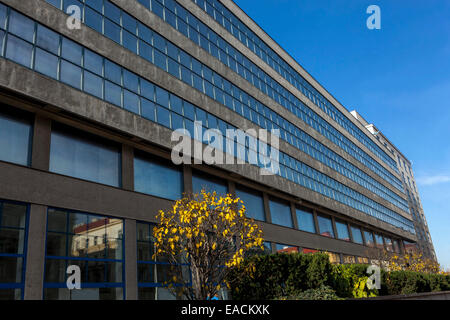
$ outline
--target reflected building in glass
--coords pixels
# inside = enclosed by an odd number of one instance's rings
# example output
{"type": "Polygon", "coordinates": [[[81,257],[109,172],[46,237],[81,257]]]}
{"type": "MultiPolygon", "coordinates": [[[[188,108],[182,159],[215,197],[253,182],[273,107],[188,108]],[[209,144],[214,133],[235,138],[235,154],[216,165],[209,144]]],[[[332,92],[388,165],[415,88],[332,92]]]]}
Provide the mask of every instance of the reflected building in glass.
{"type": "Polygon", "coordinates": [[[197,192],[203,188],[221,194],[231,193],[244,200],[248,216],[260,223],[265,235],[264,253],[327,252],[332,263],[367,263],[382,250],[398,253],[419,250],[435,259],[434,251],[409,161],[377,130],[349,112],[231,0],[0,0],[0,299],[88,299],[97,300],[174,299],[162,284],[171,276],[171,268],[182,268],[186,278],[191,277],[187,264],[172,265],[153,259],[152,229],[159,209],[166,209],[185,192],[197,192]],[[223,146],[234,146],[233,159],[244,162],[240,165],[175,164],[171,161],[172,131],[183,128],[206,147],[210,138],[196,135],[194,121],[201,121],[202,130],[217,129],[224,135],[223,146]],[[224,137],[227,129],[278,129],[280,133],[276,174],[267,177],[259,174],[265,163],[251,161],[253,150],[247,141],[241,142],[224,137]],[[66,29],[67,7],[74,4],[81,7],[81,31],[66,29]],[[81,271],[81,290],[67,290],[67,266],[78,265],[81,271]]]}

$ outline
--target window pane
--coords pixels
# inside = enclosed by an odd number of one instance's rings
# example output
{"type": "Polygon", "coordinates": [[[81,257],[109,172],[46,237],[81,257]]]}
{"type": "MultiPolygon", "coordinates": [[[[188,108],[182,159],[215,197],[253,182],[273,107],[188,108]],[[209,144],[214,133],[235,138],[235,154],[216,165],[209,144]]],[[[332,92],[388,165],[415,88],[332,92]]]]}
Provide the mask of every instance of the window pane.
{"type": "Polygon", "coordinates": [[[132,73],[127,70],[123,70],[123,83],[125,87],[126,88],[136,93],[138,93],[139,81],[138,76],[133,73],[132,73]]]}
{"type": "Polygon", "coordinates": [[[270,199],[269,201],[271,217],[272,219],[272,223],[285,226],[288,227],[293,227],[291,212],[289,204],[277,201],[270,199]]]}
{"type": "Polygon", "coordinates": [[[88,70],[98,75],[102,76],[103,64],[103,58],[89,50],[85,50],[84,57],[84,67],[88,70]]]}
{"type": "Polygon", "coordinates": [[[82,47],[74,42],[67,39],[67,38],[63,37],[62,40],[62,57],[78,65],[81,65],[82,53],[82,47]]]}
{"type": "Polygon", "coordinates": [[[110,61],[105,59],[105,77],[109,80],[118,84],[121,85],[121,77],[122,71],[121,67],[114,63],[110,61]]]}
{"type": "Polygon", "coordinates": [[[276,243],[275,245],[276,247],[276,252],[279,253],[289,253],[298,252],[298,247],[289,245],[276,243]]]}
{"type": "Polygon", "coordinates": [[[78,89],[81,89],[81,68],[78,67],[74,65],[63,60],[61,62],[61,68],[60,77],[61,81],[66,83],[78,89]]]}
{"type": "Polygon", "coordinates": [[[33,42],[34,30],[34,22],[30,19],[19,13],[11,9],[9,20],[9,32],[10,32],[30,42],[33,42]]]}
{"type": "Polygon", "coordinates": [[[375,234],[375,236],[376,244],[377,248],[383,249],[384,247],[383,237],[381,235],[377,234],[375,234]]]}
{"type": "Polygon", "coordinates": [[[10,35],[8,37],[6,53],[6,57],[13,61],[23,65],[29,68],[31,67],[32,45],[14,36],[10,35]]]}
{"type": "Polygon", "coordinates": [[[367,246],[372,247],[374,246],[374,241],[373,234],[370,232],[365,230],[364,233],[364,235],[366,243],[367,246]]]}
{"type": "Polygon", "coordinates": [[[240,199],[244,201],[244,205],[246,209],[246,216],[261,221],[265,221],[265,215],[263,199],[262,194],[255,191],[251,191],[243,188],[238,187],[236,190],[236,196],[240,198],[240,199]]]}
{"type": "Polygon", "coordinates": [[[31,125],[31,121],[22,116],[4,113],[4,107],[0,112],[0,160],[24,165],[28,165],[30,156],[32,126],[31,125]]]}
{"type": "Polygon", "coordinates": [[[323,216],[318,215],[317,218],[318,220],[319,232],[321,235],[329,237],[334,238],[334,234],[332,226],[332,222],[331,219],[323,216]]]}
{"type": "Polygon", "coordinates": [[[296,208],[297,222],[298,220],[298,226],[300,230],[315,233],[316,231],[315,226],[313,213],[303,210],[296,208]]]}
{"type": "Polygon", "coordinates": [[[6,257],[0,256],[0,283],[20,283],[22,279],[22,258],[10,257],[6,257]]]}
{"type": "Polygon", "coordinates": [[[162,125],[168,128],[170,128],[170,114],[168,110],[158,105],[157,106],[157,122],[162,125]]]}
{"type": "Polygon", "coordinates": [[[124,47],[131,51],[135,53],[137,53],[137,37],[128,32],[129,31],[122,30],[123,43],[124,47]]]}
{"type": "Polygon", "coordinates": [[[35,64],[35,70],[42,73],[55,79],[57,78],[58,64],[58,57],[45,51],[38,48],[36,49],[35,64]]]}
{"type": "Polygon", "coordinates": [[[154,94],[155,88],[153,84],[141,78],[140,81],[141,91],[141,95],[146,98],[152,101],[154,101],[154,94]]]}
{"type": "Polygon", "coordinates": [[[48,216],[47,229],[50,231],[63,232],[67,232],[67,213],[64,211],[57,210],[53,209],[49,209],[48,212],[48,216]]]}
{"type": "Polygon", "coordinates": [[[216,191],[217,195],[223,195],[227,194],[227,189],[226,181],[220,180],[217,178],[206,175],[194,173],[192,179],[193,189],[194,193],[199,193],[202,189],[202,188],[206,190],[206,192],[212,192],[216,191]]]}
{"type": "Polygon", "coordinates": [[[87,71],[84,71],[84,91],[93,95],[100,98],[103,98],[103,79],[87,71]]]}
{"type": "Polygon", "coordinates": [[[141,114],[143,117],[152,121],[155,121],[155,105],[153,102],[142,98],[141,101],[141,114]]]}
{"type": "Polygon", "coordinates": [[[98,13],[91,9],[87,7],[85,9],[85,24],[100,33],[102,33],[102,16],[98,13]]]}
{"type": "Polygon", "coordinates": [[[122,105],[121,101],[122,97],[122,88],[119,86],[111,82],[105,80],[105,100],[117,106],[121,107],[122,105]]]}
{"type": "Polygon", "coordinates": [[[0,29],[5,29],[6,27],[6,23],[7,7],[2,4],[0,4],[0,29]]]}
{"type": "Polygon", "coordinates": [[[27,206],[19,204],[5,202],[0,204],[1,208],[1,215],[0,226],[2,227],[21,228],[25,228],[25,222],[26,216],[27,206]]]}
{"type": "Polygon", "coordinates": [[[36,44],[40,47],[49,51],[57,55],[59,50],[59,48],[60,36],[56,33],[47,28],[43,27],[42,25],[38,24],[37,33],[36,44]]]}
{"type": "Polygon", "coordinates": [[[139,114],[139,97],[135,94],[127,90],[124,90],[124,108],[129,111],[139,114]]]}
{"type": "Polygon", "coordinates": [[[351,226],[351,230],[354,242],[359,244],[363,244],[363,241],[361,232],[360,228],[353,226],[351,226]]]}
{"type": "Polygon", "coordinates": [[[114,5],[109,1],[105,1],[104,4],[104,13],[106,17],[119,24],[120,24],[120,18],[121,14],[120,13],[120,9],[114,5]]]}
{"type": "Polygon", "coordinates": [[[107,19],[105,19],[104,22],[104,35],[110,39],[120,44],[121,42],[121,30],[119,26],[111,21],[107,19]]]}
{"type": "Polygon", "coordinates": [[[118,187],[120,184],[120,149],[116,145],[86,133],[73,130],[57,126],[53,131],[51,137],[50,167],[50,171],[79,178],[114,186],[118,187]]]}
{"type": "MultiPolygon", "coordinates": [[[[134,175],[135,187],[135,191],[173,200],[181,198],[183,190],[183,181],[181,168],[166,164],[161,160],[152,159],[143,155],[136,155],[134,162],[134,167],[135,171],[134,175]]],[[[167,162],[171,162],[168,159],[167,162]]]]}
{"type": "Polygon", "coordinates": [[[0,228],[0,253],[7,254],[23,254],[24,243],[25,237],[25,232],[24,230],[9,228],[0,228]]]}
{"type": "Polygon", "coordinates": [[[350,238],[347,225],[346,223],[341,223],[343,222],[336,221],[336,227],[337,231],[338,239],[349,241],[350,241],[350,238]]]}

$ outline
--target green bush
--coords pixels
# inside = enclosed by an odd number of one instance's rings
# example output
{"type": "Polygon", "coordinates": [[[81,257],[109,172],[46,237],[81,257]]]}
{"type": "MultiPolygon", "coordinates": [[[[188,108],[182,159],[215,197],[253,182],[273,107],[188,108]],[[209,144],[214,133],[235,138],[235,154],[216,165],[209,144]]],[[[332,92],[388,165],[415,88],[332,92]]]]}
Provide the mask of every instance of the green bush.
{"type": "Polygon", "coordinates": [[[329,286],[322,285],[318,288],[305,290],[307,291],[299,292],[298,294],[285,297],[281,297],[278,299],[283,300],[339,300],[343,299],[336,295],[336,292],[329,286]]]}
{"type": "Polygon", "coordinates": [[[420,293],[425,292],[450,290],[450,275],[427,274],[409,271],[395,271],[389,272],[381,271],[381,290],[369,290],[366,285],[368,276],[366,272],[368,265],[362,264],[332,265],[329,261],[328,255],[321,253],[308,254],[298,253],[290,254],[281,254],[259,255],[249,257],[237,268],[233,269],[228,279],[232,298],[236,300],[259,300],[283,298],[281,299],[313,299],[338,297],[345,298],[360,298],[381,295],[390,295],[420,293]]]}
{"type": "Polygon", "coordinates": [[[260,256],[252,256],[245,260],[240,267],[233,270],[228,279],[231,288],[231,292],[233,299],[241,300],[264,299],[272,299],[282,296],[296,295],[299,293],[309,289],[315,289],[321,286],[330,284],[332,266],[327,255],[322,253],[310,254],[294,253],[292,254],[275,254],[260,256]]]}

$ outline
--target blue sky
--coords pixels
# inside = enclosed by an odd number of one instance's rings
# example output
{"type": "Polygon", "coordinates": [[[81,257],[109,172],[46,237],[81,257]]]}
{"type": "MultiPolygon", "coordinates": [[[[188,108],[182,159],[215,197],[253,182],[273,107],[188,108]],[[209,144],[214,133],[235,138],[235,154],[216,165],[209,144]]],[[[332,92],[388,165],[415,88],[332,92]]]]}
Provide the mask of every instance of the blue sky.
{"type": "Polygon", "coordinates": [[[235,0],[235,2],[337,99],[349,110],[355,109],[369,121],[374,124],[411,160],[423,206],[439,262],[446,268],[450,268],[450,74],[450,2],[446,0],[423,1],[361,0],[320,0],[235,0]],[[369,16],[366,12],[367,7],[373,4],[381,8],[381,30],[369,30],[366,26],[366,21],[369,16]]]}

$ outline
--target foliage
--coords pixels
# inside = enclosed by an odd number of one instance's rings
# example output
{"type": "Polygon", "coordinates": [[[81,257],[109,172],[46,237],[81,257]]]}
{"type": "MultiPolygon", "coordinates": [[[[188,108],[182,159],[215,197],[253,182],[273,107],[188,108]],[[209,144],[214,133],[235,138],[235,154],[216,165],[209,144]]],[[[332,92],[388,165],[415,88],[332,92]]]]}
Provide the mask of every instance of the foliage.
{"type": "Polygon", "coordinates": [[[328,255],[321,253],[308,254],[298,253],[261,255],[249,257],[240,266],[233,269],[228,278],[230,284],[232,297],[237,300],[270,299],[274,299],[277,297],[296,296],[309,289],[316,289],[331,283],[331,277],[332,265],[330,264],[328,255]]]}
{"type": "Polygon", "coordinates": [[[262,231],[252,219],[248,219],[245,215],[246,210],[242,200],[233,197],[229,194],[223,197],[203,190],[199,193],[187,196],[175,202],[170,210],[166,212],[161,210],[158,215],[159,223],[152,232],[155,238],[155,259],[162,259],[170,263],[171,280],[164,284],[177,295],[183,295],[188,299],[198,299],[203,300],[213,296],[220,290],[231,267],[239,267],[243,260],[246,252],[256,247],[263,249],[262,231]],[[192,283],[186,273],[186,266],[189,265],[192,277],[192,283]]]}
{"type": "Polygon", "coordinates": [[[366,271],[369,265],[363,264],[346,264],[344,265],[333,265],[333,287],[336,291],[338,295],[342,297],[353,298],[373,297],[378,295],[377,289],[371,290],[367,287],[367,281],[368,277],[366,271]]]}
{"type": "Polygon", "coordinates": [[[422,272],[406,271],[401,270],[397,271],[384,272],[382,275],[382,286],[381,290],[383,295],[388,295],[409,294],[426,292],[450,290],[450,277],[447,275],[420,273],[422,272]]]}
{"type": "Polygon", "coordinates": [[[277,298],[280,300],[342,300],[330,286],[321,285],[319,288],[313,289],[309,289],[292,296],[283,297],[277,298]]]}
{"type": "Polygon", "coordinates": [[[429,273],[440,274],[444,274],[440,267],[439,263],[429,258],[425,258],[422,253],[418,252],[413,252],[411,253],[407,253],[403,255],[393,254],[390,255],[388,260],[388,270],[393,271],[398,271],[402,270],[405,271],[409,271],[429,273]]]}

